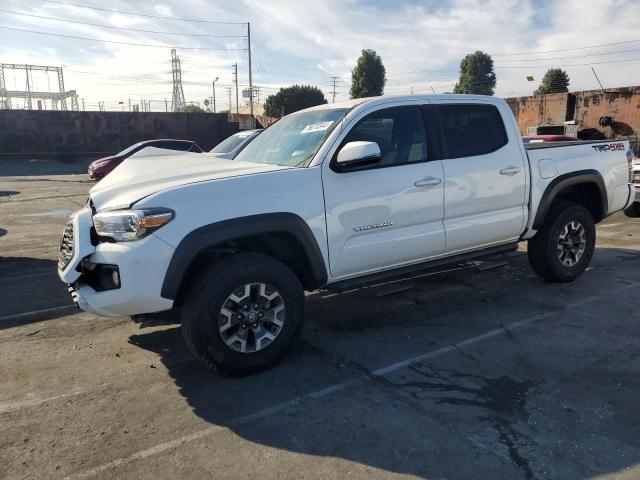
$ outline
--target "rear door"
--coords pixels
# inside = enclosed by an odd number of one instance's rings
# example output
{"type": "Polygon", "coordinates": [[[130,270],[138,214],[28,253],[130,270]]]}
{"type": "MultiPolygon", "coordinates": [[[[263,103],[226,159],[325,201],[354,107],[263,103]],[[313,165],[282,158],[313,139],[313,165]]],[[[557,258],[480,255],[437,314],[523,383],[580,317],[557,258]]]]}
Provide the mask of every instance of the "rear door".
{"type": "Polygon", "coordinates": [[[443,158],[445,207],[444,223],[447,238],[446,251],[451,253],[518,240],[523,230],[526,210],[526,183],[527,179],[525,160],[518,142],[510,141],[501,111],[497,106],[490,103],[471,103],[435,100],[441,131],[441,153],[443,158]]]}
{"type": "Polygon", "coordinates": [[[372,112],[364,112],[340,141],[340,146],[352,141],[369,141],[378,143],[383,157],[378,164],[356,171],[341,172],[332,167],[334,160],[322,164],[331,275],[335,278],[348,277],[417,262],[443,253],[445,245],[443,221],[444,208],[443,203],[444,195],[442,162],[430,156],[421,105],[414,105],[378,109],[372,112]]]}

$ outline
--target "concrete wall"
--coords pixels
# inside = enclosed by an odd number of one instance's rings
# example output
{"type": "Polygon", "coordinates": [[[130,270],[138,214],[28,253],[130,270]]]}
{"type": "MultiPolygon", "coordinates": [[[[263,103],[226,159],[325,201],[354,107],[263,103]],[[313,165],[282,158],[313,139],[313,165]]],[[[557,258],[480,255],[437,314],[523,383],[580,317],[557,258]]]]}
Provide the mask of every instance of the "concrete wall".
{"type": "Polygon", "coordinates": [[[226,114],[192,113],[161,113],[113,112],[87,112],[16,110],[0,110],[0,159],[10,157],[51,158],[73,161],[80,159],[96,158],[115,153],[136,142],[149,139],[170,138],[193,140],[206,150],[210,149],[223,139],[238,131],[238,123],[228,123],[226,114]]]}
{"type": "Polygon", "coordinates": [[[640,134],[640,86],[606,89],[604,93],[599,90],[510,98],[506,100],[517,119],[520,132],[525,135],[528,127],[535,126],[546,123],[560,124],[566,121],[574,120],[578,125],[578,130],[597,129],[607,138],[625,138],[629,136],[636,140],[640,134]],[[614,122],[613,126],[603,127],[599,124],[600,117],[609,116],[613,118],[614,122]]]}

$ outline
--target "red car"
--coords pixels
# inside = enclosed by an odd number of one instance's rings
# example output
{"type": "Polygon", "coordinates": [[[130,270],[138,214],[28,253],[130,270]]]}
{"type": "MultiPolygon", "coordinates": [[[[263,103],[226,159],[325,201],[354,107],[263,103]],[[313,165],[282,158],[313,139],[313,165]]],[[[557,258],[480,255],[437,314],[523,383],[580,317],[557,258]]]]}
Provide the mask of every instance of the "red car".
{"type": "Polygon", "coordinates": [[[531,135],[523,136],[523,142],[526,143],[558,142],[579,141],[579,139],[575,137],[563,135],[549,135],[540,134],[538,135],[531,135]]]}
{"type": "Polygon", "coordinates": [[[89,178],[96,180],[100,180],[114,169],[127,158],[146,147],[152,147],[180,151],[188,151],[198,153],[204,152],[195,142],[186,140],[162,139],[138,142],[115,155],[98,159],[91,163],[88,169],[89,178]]]}

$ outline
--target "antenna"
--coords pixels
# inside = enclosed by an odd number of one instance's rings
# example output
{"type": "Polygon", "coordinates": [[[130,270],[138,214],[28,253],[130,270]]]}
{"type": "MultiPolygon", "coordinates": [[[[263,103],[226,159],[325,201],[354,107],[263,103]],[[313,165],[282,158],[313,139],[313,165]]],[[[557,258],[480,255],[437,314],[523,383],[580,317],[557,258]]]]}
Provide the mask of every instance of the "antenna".
{"type": "Polygon", "coordinates": [[[591,69],[597,81],[600,86],[602,93],[606,93],[601,82],[600,81],[596,73],[594,68],[592,66],[591,69]]]}

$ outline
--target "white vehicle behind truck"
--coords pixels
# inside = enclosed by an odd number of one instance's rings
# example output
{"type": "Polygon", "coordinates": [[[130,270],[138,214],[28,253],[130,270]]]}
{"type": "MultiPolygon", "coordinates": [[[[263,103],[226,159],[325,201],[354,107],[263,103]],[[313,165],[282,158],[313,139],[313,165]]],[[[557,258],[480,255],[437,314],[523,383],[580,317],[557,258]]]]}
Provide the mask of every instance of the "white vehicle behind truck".
{"type": "Polygon", "coordinates": [[[304,291],[350,289],[391,278],[515,249],[519,241],[528,240],[528,256],[533,270],[547,281],[569,282],[581,275],[589,263],[595,248],[595,223],[630,205],[634,198],[626,141],[523,145],[514,117],[504,101],[492,97],[452,95],[414,96],[378,97],[318,106],[286,116],[262,132],[231,162],[202,154],[183,153],[161,158],[162,168],[150,152],[130,158],[91,190],[87,205],[73,214],[67,222],[61,245],[59,273],[80,308],[105,316],[137,315],[168,310],[179,311],[186,343],[201,364],[244,375],[269,367],[285,355],[300,333],[304,314],[304,291]]]}

